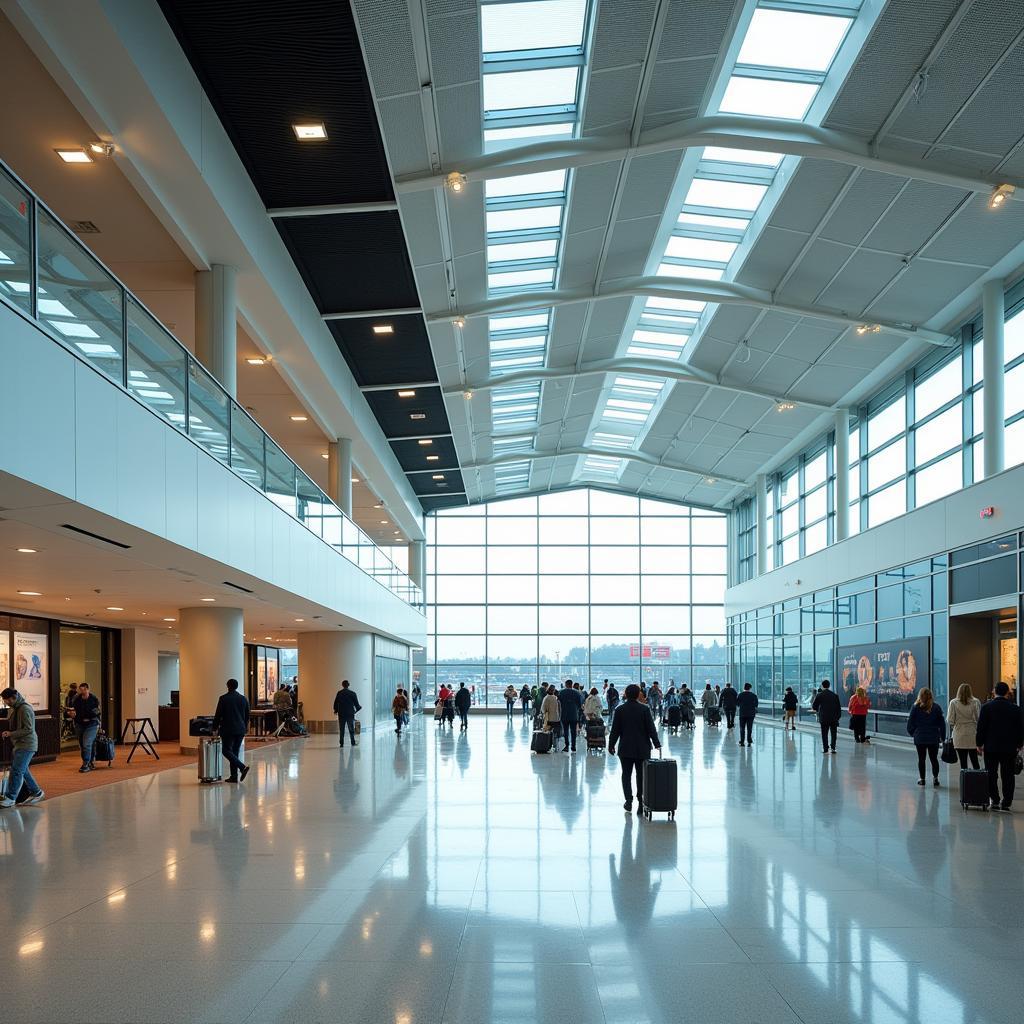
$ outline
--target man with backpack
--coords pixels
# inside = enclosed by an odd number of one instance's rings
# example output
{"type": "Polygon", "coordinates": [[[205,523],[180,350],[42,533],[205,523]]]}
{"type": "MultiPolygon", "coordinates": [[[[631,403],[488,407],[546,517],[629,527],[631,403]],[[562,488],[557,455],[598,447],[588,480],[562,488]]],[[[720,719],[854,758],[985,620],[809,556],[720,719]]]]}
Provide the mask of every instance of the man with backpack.
{"type": "Polygon", "coordinates": [[[38,748],[38,737],[36,732],[34,709],[15,688],[7,687],[0,693],[3,703],[9,710],[6,729],[2,735],[4,739],[9,739],[12,746],[12,757],[6,792],[0,793],[0,808],[13,808],[24,785],[30,793],[24,803],[35,804],[44,799],[45,793],[34,779],[29,769],[29,764],[38,748]]]}

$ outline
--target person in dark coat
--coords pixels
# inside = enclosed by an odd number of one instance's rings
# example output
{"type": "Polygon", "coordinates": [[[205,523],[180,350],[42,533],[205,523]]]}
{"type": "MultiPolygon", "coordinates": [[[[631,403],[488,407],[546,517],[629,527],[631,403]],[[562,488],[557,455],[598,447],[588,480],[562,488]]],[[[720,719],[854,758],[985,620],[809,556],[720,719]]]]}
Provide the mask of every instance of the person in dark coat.
{"type": "Polygon", "coordinates": [[[575,754],[578,722],[582,716],[582,697],[580,691],[575,688],[572,680],[566,680],[562,689],[557,692],[560,708],[560,720],[562,724],[562,732],[564,740],[564,752],[569,753],[571,749],[575,754]]]}
{"type": "Polygon", "coordinates": [[[940,706],[934,702],[932,691],[926,687],[921,689],[907,719],[907,733],[913,737],[917,752],[919,777],[918,785],[925,786],[925,763],[926,753],[930,760],[934,787],[940,786],[939,771],[938,748],[945,738],[946,732],[946,723],[940,706]]]}
{"type": "Polygon", "coordinates": [[[836,753],[836,749],[838,726],[842,712],[842,706],[839,698],[830,688],[830,681],[826,679],[822,681],[821,687],[815,695],[811,705],[812,710],[817,713],[822,739],[823,753],[836,753]]]}
{"type": "Polygon", "coordinates": [[[358,745],[354,729],[355,715],[361,708],[357,695],[350,688],[349,680],[342,680],[341,687],[334,700],[333,709],[339,720],[339,746],[344,747],[344,735],[347,728],[352,746],[358,745]]]}
{"type": "MultiPolygon", "coordinates": [[[[746,683],[742,692],[735,696],[735,704],[739,711],[740,727],[740,746],[752,746],[752,727],[758,704],[758,697],[752,690],[751,683],[746,683]]],[[[729,683],[722,692],[723,703],[726,696],[732,689],[729,683]]]]}
{"type": "Polygon", "coordinates": [[[231,768],[228,782],[234,783],[243,782],[249,771],[249,767],[244,764],[238,755],[249,724],[249,703],[245,696],[238,692],[238,681],[230,678],[226,683],[227,691],[219,698],[212,725],[213,733],[220,736],[222,740],[222,751],[231,768]]]}
{"type": "Polygon", "coordinates": [[[1021,709],[1009,699],[1009,685],[1000,681],[995,688],[995,698],[982,706],[978,720],[976,735],[977,749],[983,754],[985,767],[989,775],[989,790],[992,809],[1010,810],[1015,791],[1015,758],[1024,746],[1024,723],[1021,716],[1021,709]],[[1003,785],[1001,803],[998,782],[999,774],[1003,785]]]}
{"type": "Polygon", "coordinates": [[[720,708],[726,719],[728,729],[733,729],[735,720],[738,700],[738,695],[736,690],[732,687],[731,683],[727,682],[720,695],[720,708]]]}
{"type": "Polygon", "coordinates": [[[623,791],[625,799],[624,807],[628,812],[632,806],[632,773],[636,772],[637,813],[642,815],[643,801],[643,763],[651,758],[652,748],[661,749],[660,739],[650,709],[640,702],[640,686],[631,683],[625,690],[625,702],[616,708],[612,720],[608,749],[613,756],[618,745],[623,791]]]}
{"type": "Polygon", "coordinates": [[[528,685],[524,684],[519,694],[519,698],[521,702],[523,718],[527,718],[529,715],[530,705],[532,697],[531,689],[528,685]]]}
{"type": "Polygon", "coordinates": [[[468,727],[468,714],[472,701],[472,695],[469,689],[467,689],[464,683],[460,683],[459,688],[455,695],[454,700],[455,708],[458,713],[460,720],[460,731],[465,731],[468,727]]]}

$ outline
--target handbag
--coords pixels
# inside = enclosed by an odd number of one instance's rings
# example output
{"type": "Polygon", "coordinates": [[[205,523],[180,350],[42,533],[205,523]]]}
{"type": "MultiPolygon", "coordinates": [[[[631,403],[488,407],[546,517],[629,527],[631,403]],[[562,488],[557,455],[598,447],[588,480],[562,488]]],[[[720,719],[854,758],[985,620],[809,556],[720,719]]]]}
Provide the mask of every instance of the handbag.
{"type": "Polygon", "coordinates": [[[951,764],[957,763],[959,759],[955,748],[951,739],[946,739],[943,744],[941,754],[941,759],[944,763],[951,764]]]}

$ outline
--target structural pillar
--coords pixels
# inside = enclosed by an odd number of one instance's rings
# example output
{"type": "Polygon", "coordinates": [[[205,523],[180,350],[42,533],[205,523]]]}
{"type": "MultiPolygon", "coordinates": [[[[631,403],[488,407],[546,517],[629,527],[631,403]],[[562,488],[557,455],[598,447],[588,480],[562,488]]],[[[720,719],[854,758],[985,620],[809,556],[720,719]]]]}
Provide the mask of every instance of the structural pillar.
{"type": "Polygon", "coordinates": [[[848,408],[835,411],[835,515],[834,538],[837,542],[847,539],[850,534],[850,506],[849,483],[850,470],[849,427],[850,417],[848,408]]]}
{"type": "Polygon", "coordinates": [[[338,732],[338,722],[333,710],[334,699],[343,679],[348,679],[363,709],[359,716],[363,728],[370,728],[374,723],[373,660],[373,636],[366,632],[321,631],[298,634],[299,697],[303,704],[305,725],[310,732],[333,733],[338,732]]]}
{"type": "Polygon", "coordinates": [[[188,723],[193,717],[214,714],[219,696],[225,692],[228,678],[238,679],[240,692],[245,692],[243,649],[243,611],[237,608],[197,607],[181,609],[179,613],[180,693],[180,743],[183,754],[198,751],[199,738],[188,736],[188,723]]]}
{"type": "Polygon", "coordinates": [[[196,356],[232,397],[237,398],[236,365],[236,268],[215,263],[209,270],[196,272],[195,302],[195,336],[196,356]]]}
{"type": "Polygon", "coordinates": [[[983,289],[983,365],[984,411],[983,423],[984,435],[984,477],[988,478],[1002,471],[1005,466],[1004,340],[1005,300],[1004,295],[1005,283],[1001,279],[985,282],[983,289]]]}
{"type": "Polygon", "coordinates": [[[756,476],[755,487],[755,512],[756,522],[755,535],[757,547],[756,567],[757,577],[767,573],[768,559],[767,539],[765,523],[767,515],[766,490],[766,477],[763,473],[756,476]]]}
{"type": "Polygon", "coordinates": [[[339,438],[328,445],[328,496],[347,516],[352,517],[352,477],[351,438],[339,438]]]}
{"type": "Polygon", "coordinates": [[[409,557],[409,576],[413,583],[423,591],[425,583],[425,542],[421,540],[409,541],[408,549],[409,557]]]}

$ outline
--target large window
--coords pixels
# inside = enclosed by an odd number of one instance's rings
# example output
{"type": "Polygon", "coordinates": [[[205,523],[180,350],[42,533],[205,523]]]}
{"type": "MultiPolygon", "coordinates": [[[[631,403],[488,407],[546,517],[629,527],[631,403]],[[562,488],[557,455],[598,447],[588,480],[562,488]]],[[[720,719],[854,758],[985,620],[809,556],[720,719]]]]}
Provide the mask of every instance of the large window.
{"type": "Polygon", "coordinates": [[[726,575],[726,516],[721,513],[601,491],[581,489],[439,512],[428,518],[428,646],[421,656],[424,693],[433,694],[439,684],[464,682],[473,689],[475,703],[504,707],[502,692],[511,683],[517,687],[567,678],[598,686],[605,677],[620,685],[643,679],[700,685],[725,681],[726,669],[724,598],[726,575]]]}

